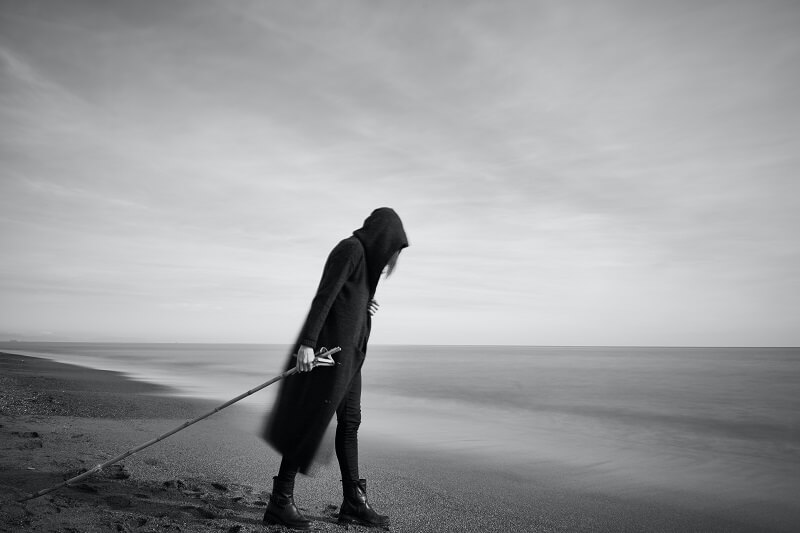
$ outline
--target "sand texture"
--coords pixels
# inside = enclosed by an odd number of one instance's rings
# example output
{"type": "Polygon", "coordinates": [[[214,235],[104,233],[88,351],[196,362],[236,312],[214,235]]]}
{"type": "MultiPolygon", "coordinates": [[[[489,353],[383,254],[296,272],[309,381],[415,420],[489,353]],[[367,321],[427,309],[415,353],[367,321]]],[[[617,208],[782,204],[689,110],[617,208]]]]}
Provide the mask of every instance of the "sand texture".
{"type": "MultiPolygon", "coordinates": [[[[72,487],[66,487],[36,499],[18,504],[17,499],[65,480],[213,408],[217,404],[177,398],[160,386],[128,380],[120,374],[62,364],[43,359],[0,354],[0,531],[75,532],[139,531],[144,532],[261,532],[286,530],[261,523],[279,458],[256,436],[258,423],[250,413],[235,406],[193,426],[72,487]]],[[[613,495],[592,487],[574,488],[559,482],[568,474],[551,465],[543,465],[536,483],[443,453],[405,448],[367,439],[362,444],[362,475],[368,478],[370,500],[377,510],[390,515],[394,532],[560,531],[790,531],[792,525],[761,524],[730,515],[683,506],[661,494],[652,496],[636,488],[613,495]]],[[[299,478],[295,495],[299,507],[313,521],[313,531],[369,531],[361,526],[342,527],[336,521],[341,498],[338,469],[333,461],[314,476],[299,478]]]]}
{"type": "MultiPolygon", "coordinates": [[[[118,374],[70,366],[39,359],[4,355],[0,363],[1,440],[0,531],[73,531],[77,532],[138,531],[183,531],[212,532],[279,531],[284,528],[262,526],[261,519],[269,497],[268,482],[259,487],[234,482],[226,460],[214,458],[214,453],[232,453],[234,463],[242,460],[236,449],[224,445],[239,432],[227,425],[220,415],[185,430],[171,442],[163,441],[71,487],[63,488],[33,500],[18,504],[17,499],[70,478],[215,406],[163,396],[165,390],[154,385],[126,380],[118,374]]],[[[335,523],[339,505],[333,499],[303,510],[314,520],[317,531],[340,531],[344,528],[335,523]]],[[[262,448],[260,460],[275,465],[265,445],[254,442],[262,448]]],[[[241,434],[252,442],[255,437],[241,434]]]]}

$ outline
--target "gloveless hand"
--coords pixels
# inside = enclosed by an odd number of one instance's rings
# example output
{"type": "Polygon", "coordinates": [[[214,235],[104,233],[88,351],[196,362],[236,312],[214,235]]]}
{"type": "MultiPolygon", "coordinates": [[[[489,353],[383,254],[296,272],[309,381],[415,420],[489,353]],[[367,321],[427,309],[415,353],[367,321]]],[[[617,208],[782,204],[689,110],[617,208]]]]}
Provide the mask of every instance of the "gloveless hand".
{"type": "Polygon", "coordinates": [[[314,349],[305,345],[301,345],[298,349],[296,365],[297,372],[307,372],[312,370],[315,356],[314,349]]]}
{"type": "Polygon", "coordinates": [[[374,316],[374,314],[378,311],[379,307],[379,305],[377,301],[373,299],[369,301],[368,308],[368,312],[370,316],[374,316]]]}

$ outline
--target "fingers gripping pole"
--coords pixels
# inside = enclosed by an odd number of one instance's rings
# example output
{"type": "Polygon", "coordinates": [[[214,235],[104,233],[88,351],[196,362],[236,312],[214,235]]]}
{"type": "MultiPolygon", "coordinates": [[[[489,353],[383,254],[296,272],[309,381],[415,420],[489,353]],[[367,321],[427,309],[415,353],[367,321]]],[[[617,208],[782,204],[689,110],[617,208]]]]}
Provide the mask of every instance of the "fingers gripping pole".
{"type": "MultiPolygon", "coordinates": [[[[125,452],[103,463],[97,465],[90,470],[54,486],[17,500],[21,502],[37,498],[63,487],[75,484],[111,465],[136,453],[218,412],[248,396],[265,388],[272,384],[297,372],[297,368],[291,368],[256,387],[222,404],[211,411],[192,419],[173,429],[155,438],[125,452]]],[[[313,363],[313,368],[320,366],[332,366],[336,364],[331,355],[340,351],[340,346],[330,349],[322,348],[315,356],[313,363]]]]}

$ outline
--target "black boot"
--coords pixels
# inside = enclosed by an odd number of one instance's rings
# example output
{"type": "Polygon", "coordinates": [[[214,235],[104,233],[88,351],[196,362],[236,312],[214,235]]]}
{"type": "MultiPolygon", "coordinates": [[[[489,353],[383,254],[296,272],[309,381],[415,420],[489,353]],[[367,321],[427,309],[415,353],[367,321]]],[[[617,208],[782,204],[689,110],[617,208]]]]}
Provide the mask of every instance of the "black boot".
{"type": "Polygon", "coordinates": [[[293,483],[289,484],[280,481],[278,477],[274,477],[273,490],[270,496],[269,502],[263,518],[263,523],[282,525],[292,529],[305,530],[310,529],[311,521],[304,517],[299,511],[294,502],[293,495],[293,483]]]}
{"type": "Polygon", "coordinates": [[[388,516],[378,514],[369,504],[367,500],[366,485],[366,479],[360,479],[357,481],[343,481],[344,500],[340,509],[339,518],[339,523],[355,523],[370,527],[384,527],[389,526],[390,521],[388,516]]]}

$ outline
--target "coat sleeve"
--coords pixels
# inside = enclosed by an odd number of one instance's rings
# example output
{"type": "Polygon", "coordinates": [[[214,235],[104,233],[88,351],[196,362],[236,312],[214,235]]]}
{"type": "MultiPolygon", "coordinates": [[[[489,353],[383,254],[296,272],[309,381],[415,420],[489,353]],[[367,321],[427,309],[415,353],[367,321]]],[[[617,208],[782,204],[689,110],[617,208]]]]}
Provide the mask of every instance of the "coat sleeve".
{"type": "Polygon", "coordinates": [[[298,343],[316,349],[317,339],[329,313],[331,307],[344,284],[353,272],[355,263],[354,250],[344,243],[340,243],[331,252],[324,267],[321,280],[307,317],[300,334],[298,343]]]}

